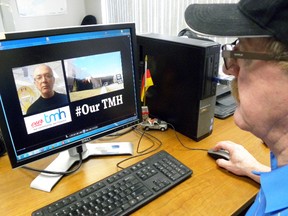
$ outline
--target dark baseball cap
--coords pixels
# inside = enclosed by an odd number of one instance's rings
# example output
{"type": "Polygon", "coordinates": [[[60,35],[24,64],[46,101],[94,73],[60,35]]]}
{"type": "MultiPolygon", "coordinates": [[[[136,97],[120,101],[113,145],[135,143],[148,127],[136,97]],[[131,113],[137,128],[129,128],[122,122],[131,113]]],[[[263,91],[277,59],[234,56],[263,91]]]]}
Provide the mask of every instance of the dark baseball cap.
{"type": "Polygon", "coordinates": [[[187,24],[193,31],[207,35],[220,36],[249,37],[274,37],[278,40],[287,44],[288,44],[288,0],[241,0],[236,4],[192,4],[188,6],[185,12],[185,19],[187,24]]]}

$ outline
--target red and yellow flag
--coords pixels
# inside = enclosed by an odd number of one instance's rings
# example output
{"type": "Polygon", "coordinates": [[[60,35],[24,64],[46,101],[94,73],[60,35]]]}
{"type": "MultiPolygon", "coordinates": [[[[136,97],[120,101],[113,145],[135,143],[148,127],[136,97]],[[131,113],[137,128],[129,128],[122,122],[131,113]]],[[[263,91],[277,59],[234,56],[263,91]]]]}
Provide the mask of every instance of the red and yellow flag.
{"type": "Polygon", "coordinates": [[[142,79],[141,92],[141,101],[145,103],[145,97],[146,91],[147,91],[149,87],[154,85],[151,75],[150,71],[151,70],[147,69],[144,74],[142,79]]]}

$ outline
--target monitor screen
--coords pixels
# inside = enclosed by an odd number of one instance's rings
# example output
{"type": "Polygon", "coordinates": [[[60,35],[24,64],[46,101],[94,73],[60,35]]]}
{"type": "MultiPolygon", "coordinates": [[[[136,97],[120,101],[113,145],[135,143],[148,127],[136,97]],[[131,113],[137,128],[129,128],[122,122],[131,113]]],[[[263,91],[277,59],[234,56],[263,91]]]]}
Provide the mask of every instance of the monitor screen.
{"type": "Polygon", "coordinates": [[[136,45],[135,26],[131,23],[124,24],[84,26],[13,33],[6,34],[0,41],[0,119],[2,132],[12,167],[17,167],[61,151],[74,147],[91,140],[136,124],[141,121],[141,116],[138,85],[139,79],[136,72],[135,49],[136,45]]]}

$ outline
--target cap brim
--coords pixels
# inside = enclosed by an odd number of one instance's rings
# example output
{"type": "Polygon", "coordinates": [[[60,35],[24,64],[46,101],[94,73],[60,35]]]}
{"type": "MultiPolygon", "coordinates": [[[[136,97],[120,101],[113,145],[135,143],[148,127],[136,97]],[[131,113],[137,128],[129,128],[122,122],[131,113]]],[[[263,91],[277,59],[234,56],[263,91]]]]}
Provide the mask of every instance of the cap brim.
{"type": "Polygon", "coordinates": [[[194,31],[205,35],[222,36],[248,37],[263,36],[271,36],[271,33],[257,25],[257,24],[250,20],[243,14],[241,13],[236,4],[192,4],[187,7],[185,14],[185,19],[188,26],[194,31]]]}

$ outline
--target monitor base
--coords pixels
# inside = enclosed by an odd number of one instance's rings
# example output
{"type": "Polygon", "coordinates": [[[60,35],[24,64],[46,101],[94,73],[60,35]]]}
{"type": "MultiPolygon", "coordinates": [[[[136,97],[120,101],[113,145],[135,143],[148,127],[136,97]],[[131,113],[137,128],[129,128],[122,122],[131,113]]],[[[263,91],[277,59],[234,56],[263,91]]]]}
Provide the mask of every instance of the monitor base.
{"type": "MultiPolygon", "coordinates": [[[[82,154],[83,160],[91,156],[108,155],[127,155],[125,154],[132,155],[133,153],[133,147],[132,143],[128,142],[113,142],[111,143],[98,143],[93,144],[89,143],[83,144],[83,150],[82,154]]],[[[63,172],[68,171],[73,164],[79,160],[79,156],[77,152],[76,153],[76,148],[74,148],[61,152],[57,157],[45,170],[63,172]]],[[[41,190],[49,193],[52,189],[63,176],[58,174],[48,174],[42,172],[31,182],[30,187],[36,189],[41,190]]]]}

